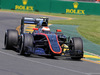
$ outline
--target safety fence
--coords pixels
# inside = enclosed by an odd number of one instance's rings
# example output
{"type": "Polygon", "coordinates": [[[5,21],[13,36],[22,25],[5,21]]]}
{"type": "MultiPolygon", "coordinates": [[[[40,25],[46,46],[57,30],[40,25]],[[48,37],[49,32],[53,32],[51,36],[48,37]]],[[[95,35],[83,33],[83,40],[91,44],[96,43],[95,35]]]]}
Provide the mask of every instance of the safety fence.
{"type": "Polygon", "coordinates": [[[18,10],[31,11],[46,12],[59,13],[68,14],[83,15],[100,15],[100,4],[98,3],[82,2],[72,1],[58,0],[0,0],[0,8],[3,9],[18,10]]]}

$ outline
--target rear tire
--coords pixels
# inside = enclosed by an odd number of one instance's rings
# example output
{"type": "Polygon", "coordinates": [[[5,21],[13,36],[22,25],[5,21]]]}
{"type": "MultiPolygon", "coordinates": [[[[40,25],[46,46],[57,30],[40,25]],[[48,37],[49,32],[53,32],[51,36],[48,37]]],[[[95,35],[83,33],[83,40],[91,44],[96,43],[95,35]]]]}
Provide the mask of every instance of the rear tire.
{"type": "Polygon", "coordinates": [[[73,46],[71,46],[71,53],[70,56],[71,54],[71,59],[76,60],[81,60],[79,59],[83,58],[83,42],[81,38],[79,37],[73,37],[70,41],[71,44],[73,44],[73,46]],[[77,53],[77,51],[79,52],[81,53],[77,53]]]}
{"type": "MultiPolygon", "coordinates": [[[[29,47],[33,48],[33,36],[30,34],[24,34],[22,35],[21,46],[20,55],[25,55],[25,51],[26,53],[27,51],[27,47],[29,47]]],[[[30,52],[29,54],[26,54],[26,55],[30,56],[30,52]]]]}
{"type": "Polygon", "coordinates": [[[16,47],[18,43],[18,31],[13,29],[8,29],[5,34],[5,38],[4,43],[6,49],[13,49],[15,45],[16,47]]]}

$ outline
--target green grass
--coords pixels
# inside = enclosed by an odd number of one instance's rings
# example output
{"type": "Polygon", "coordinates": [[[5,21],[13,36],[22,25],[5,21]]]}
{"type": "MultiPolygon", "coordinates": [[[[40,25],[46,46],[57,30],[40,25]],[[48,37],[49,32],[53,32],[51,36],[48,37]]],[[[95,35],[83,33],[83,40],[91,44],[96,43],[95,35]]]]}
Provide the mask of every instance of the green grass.
{"type": "Polygon", "coordinates": [[[91,41],[95,43],[100,45],[100,16],[92,15],[76,15],[62,14],[49,13],[41,12],[34,12],[22,11],[8,10],[0,10],[1,11],[16,12],[21,13],[36,14],[42,14],[56,16],[65,17],[69,17],[74,19],[72,20],[53,20],[49,21],[49,23],[56,24],[72,25],[79,25],[79,28],[78,26],[77,30],[82,36],[91,41]]]}
{"type": "Polygon", "coordinates": [[[66,17],[71,17],[75,19],[71,20],[63,20],[57,21],[59,20],[55,21],[50,21],[50,23],[55,24],[60,24],[73,25],[79,25],[79,28],[78,26],[77,30],[82,36],[91,41],[95,43],[100,45],[100,16],[90,15],[67,15],[65,14],[66,17]]]}

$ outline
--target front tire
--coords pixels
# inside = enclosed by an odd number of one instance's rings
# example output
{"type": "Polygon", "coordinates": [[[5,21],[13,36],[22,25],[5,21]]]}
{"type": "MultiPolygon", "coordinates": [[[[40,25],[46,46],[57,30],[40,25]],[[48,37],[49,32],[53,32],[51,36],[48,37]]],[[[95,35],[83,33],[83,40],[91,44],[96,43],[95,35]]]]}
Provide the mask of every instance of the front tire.
{"type": "Polygon", "coordinates": [[[73,37],[70,41],[70,43],[73,45],[70,47],[71,51],[70,56],[71,54],[71,59],[76,60],[81,60],[79,59],[83,58],[83,42],[81,38],[79,37],[73,37]]]}

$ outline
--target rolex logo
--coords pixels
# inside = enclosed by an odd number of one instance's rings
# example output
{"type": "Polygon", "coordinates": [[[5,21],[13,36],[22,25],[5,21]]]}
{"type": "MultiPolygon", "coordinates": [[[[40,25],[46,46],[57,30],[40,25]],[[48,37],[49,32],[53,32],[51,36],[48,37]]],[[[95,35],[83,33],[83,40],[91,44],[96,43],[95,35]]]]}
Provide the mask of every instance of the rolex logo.
{"type": "Polygon", "coordinates": [[[22,0],[24,6],[25,5],[26,5],[28,1],[29,0],[22,0]]]}
{"type": "Polygon", "coordinates": [[[76,2],[73,3],[74,8],[78,8],[78,5],[80,5],[76,2]]]}

